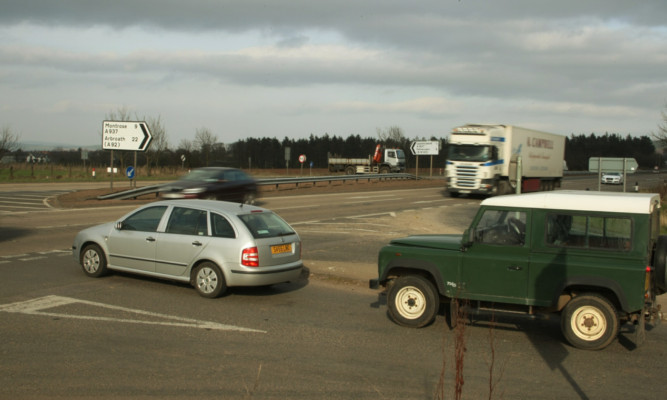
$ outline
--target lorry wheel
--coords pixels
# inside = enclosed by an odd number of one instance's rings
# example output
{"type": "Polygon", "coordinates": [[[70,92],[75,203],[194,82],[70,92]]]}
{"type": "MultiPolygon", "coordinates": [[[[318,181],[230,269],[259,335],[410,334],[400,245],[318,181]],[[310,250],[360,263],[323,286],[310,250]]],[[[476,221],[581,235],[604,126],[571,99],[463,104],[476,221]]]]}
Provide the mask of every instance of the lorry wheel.
{"type": "Polygon", "coordinates": [[[657,241],[656,248],[654,255],[653,264],[655,277],[655,281],[658,288],[663,293],[667,292],[667,235],[660,235],[657,241]]]}
{"type": "Polygon", "coordinates": [[[355,168],[351,166],[348,166],[345,170],[346,174],[349,175],[354,175],[356,172],[355,168]]]}
{"type": "Polygon", "coordinates": [[[397,278],[391,287],[388,294],[388,310],[390,318],[399,325],[407,327],[420,328],[432,322],[437,314],[439,305],[438,296],[435,288],[432,283],[422,276],[416,275],[408,275],[397,278]]]}
{"type": "Polygon", "coordinates": [[[379,172],[382,174],[388,174],[390,171],[390,169],[386,167],[382,167],[379,172]]]}
{"type": "Polygon", "coordinates": [[[614,306],[605,298],[596,294],[585,294],[573,298],[565,307],[561,316],[561,326],[563,334],[568,342],[573,346],[581,349],[594,350],[598,350],[607,346],[616,338],[619,328],[619,321],[614,306]]]}

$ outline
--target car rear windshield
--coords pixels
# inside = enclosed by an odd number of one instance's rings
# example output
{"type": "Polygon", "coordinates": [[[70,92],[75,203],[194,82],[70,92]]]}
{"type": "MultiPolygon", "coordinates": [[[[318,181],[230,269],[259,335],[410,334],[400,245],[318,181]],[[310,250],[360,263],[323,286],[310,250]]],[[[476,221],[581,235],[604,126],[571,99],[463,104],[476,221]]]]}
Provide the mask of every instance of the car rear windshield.
{"type": "Polygon", "coordinates": [[[293,229],[281,218],[276,214],[269,212],[260,212],[237,216],[244,223],[251,233],[254,238],[267,238],[290,235],[294,233],[293,229]]]}

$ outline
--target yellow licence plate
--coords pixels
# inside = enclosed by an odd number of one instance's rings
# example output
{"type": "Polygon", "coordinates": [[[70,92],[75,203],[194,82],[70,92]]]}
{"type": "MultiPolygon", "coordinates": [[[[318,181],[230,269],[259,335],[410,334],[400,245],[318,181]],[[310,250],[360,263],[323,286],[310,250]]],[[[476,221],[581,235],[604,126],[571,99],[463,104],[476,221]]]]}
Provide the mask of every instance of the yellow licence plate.
{"type": "Polygon", "coordinates": [[[279,245],[271,246],[271,250],[272,254],[276,254],[287,253],[292,251],[292,245],[290,244],[282,244],[284,245],[279,245]]]}

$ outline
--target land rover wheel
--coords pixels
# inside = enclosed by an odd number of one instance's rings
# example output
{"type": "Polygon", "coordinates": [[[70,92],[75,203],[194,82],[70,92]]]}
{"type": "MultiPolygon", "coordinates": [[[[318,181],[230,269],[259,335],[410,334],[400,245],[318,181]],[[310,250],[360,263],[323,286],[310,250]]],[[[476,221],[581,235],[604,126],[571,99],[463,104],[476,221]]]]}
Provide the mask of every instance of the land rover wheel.
{"type": "Polygon", "coordinates": [[[590,350],[598,350],[607,346],[616,338],[619,327],[619,321],[614,306],[604,297],[594,294],[584,294],[574,298],[565,306],[561,318],[561,326],[563,334],[568,342],[575,347],[590,350]]]}
{"type": "Polygon", "coordinates": [[[399,325],[409,327],[420,328],[432,322],[437,314],[439,305],[438,296],[435,288],[431,282],[421,276],[415,275],[408,275],[397,278],[389,290],[388,297],[388,310],[391,319],[399,325]]]}
{"type": "Polygon", "coordinates": [[[653,263],[655,278],[656,285],[660,291],[658,294],[667,292],[667,270],[666,272],[667,264],[667,235],[659,236],[656,246],[653,263]]]}

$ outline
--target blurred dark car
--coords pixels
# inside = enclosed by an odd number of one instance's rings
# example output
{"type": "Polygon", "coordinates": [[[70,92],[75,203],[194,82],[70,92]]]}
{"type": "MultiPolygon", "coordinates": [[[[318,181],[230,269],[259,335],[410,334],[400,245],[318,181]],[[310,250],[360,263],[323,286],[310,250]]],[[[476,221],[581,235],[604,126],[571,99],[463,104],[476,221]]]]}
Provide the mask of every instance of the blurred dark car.
{"type": "Polygon", "coordinates": [[[207,167],[193,170],[187,175],[172,183],[165,184],[160,191],[160,197],[167,199],[198,199],[221,200],[247,204],[254,204],[257,196],[257,183],[252,177],[239,169],[220,167],[207,167]]]}

